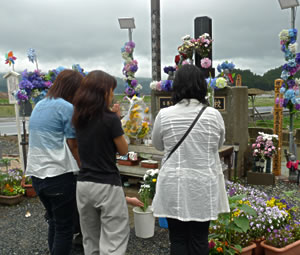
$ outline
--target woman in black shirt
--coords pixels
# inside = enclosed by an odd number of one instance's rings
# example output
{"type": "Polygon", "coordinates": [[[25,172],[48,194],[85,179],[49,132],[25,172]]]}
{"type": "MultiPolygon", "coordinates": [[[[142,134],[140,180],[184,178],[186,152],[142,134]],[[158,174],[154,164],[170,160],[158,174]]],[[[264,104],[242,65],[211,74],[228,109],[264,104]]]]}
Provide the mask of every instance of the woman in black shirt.
{"type": "Polygon", "coordinates": [[[78,176],[77,191],[77,201],[83,238],[83,244],[85,253],[90,255],[95,254],[111,255],[116,254],[120,255],[125,254],[129,235],[128,212],[124,192],[122,188],[120,175],[116,163],[116,153],[123,155],[128,152],[128,146],[124,137],[119,116],[109,108],[114,95],[113,91],[116,87],[116,81],[114,77],[102,71],[91,71],[83,80],[74,98],[74,110],[73,121],[76,131],[76,135],[81,163],[81,168],[78,176]]]}

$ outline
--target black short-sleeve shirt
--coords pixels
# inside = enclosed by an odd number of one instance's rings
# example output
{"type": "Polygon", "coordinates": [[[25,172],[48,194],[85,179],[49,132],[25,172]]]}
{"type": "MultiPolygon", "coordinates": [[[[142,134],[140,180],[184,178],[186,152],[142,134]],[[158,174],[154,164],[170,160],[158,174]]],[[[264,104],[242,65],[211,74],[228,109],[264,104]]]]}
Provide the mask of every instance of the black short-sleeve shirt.
{"type": "Polygon", "coordinates": [[[121,180],[119,171],[116,165],[116,154],[117,150],[115,145],[113,139],[124,134],[119,117],[114,112],[105,112],[101,118],[92,120],[87,123],[84,128],[78,129],[76,131],[76,135],[78,143],[79,154],[81,163],[81,168],[78,177],[78,181],[87,181],[121,186],[121,180]]]}

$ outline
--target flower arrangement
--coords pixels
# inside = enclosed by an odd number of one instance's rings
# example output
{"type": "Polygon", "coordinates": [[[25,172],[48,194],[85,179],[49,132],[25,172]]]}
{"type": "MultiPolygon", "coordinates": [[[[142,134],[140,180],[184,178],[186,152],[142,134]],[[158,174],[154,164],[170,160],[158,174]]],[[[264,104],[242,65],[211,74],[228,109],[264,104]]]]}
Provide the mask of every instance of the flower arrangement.
{"type": "Polygon", "coordinates": [[[256,140],[252,145],[253,152],[253,156],[257,159],[264,159],[271,158],[276,152],[276,148],[278,141],[278,137],[277,135],[273,135],[262,133],[264,132],[258,132],[259,135],[256,140]]]}
{"type": "Polygon", "coordinates": [[[279,35],[280,39],[281,50],[283,51],[285,56],[286,64],[283,65],[282,70],[281,77],[284,81],[280,90],[280,93],[284,94],[284,97],[281,99],[277,98],[276,103],[288,109],[292,112],[295,110],[300,110],[300,98],[298,98],[299,94],[299,88],[300,80],[293,77],[300,69],[300,53],[296,53],[297,49],[297,45],[296,41],[297,37],[297,29],[289,29],[287,30],[282,30],[279,35]]]}
{"type": "Polygon", "coordinates": [[[25,192],[26,191],[22,188],[21,183],[23,173],[21,169],[17,168],[13,169],[9,169],[6,173],[2,172],[0,172],[0,195],[10,196],[14,196],[20,194],[24,194],[25,192]]]}
{"type": "Polygon", "coordinates": [[[159,172],[159,169],[151,169],[147,170],[143,178],[144,183],[141,186],[139,191],[139,195],[141,200],[144,204],[144,205],[145,206],[141,207],[143,211],[146,211],[149,205],[150,201],[150,199],[153,199],[155,194],[156,183],[159,172]]]}
{"type": "Polygon", "coordinates": [[[159,169],[151,169],[147,170],[143,178],[144,183],[150,185],[150,198],[152,199],[154,198],[156,185],[157,180],[159,172],[159,169]]]}
{"type": "Polygon", "coordinates": [[[184,60],[188,60],[186,59],[192,60],[193,56],[193,53],[196,52],[200,55],[202,59],[206,59],[203,61],[203,65],[208,66],[203,68],[208,68],[211,64],[211,60],[210,62],[208,57],[212,49],[212,41],[213,41],[208,33],[204,33],[196,39],[190,37],[190,35],[187,35],[182,38],[183,42],[183,44],[177,48],[179,53],[175,59],[176,64],[180,67],[184,60]],[[210,64],[209,66],[207,65],[210,64]]]}
{"type": "Polygon", "coordinates": [[[150,83],[150,87],[152,90],[163,91],[169,92],[167,91],[172,91],[173,87],[173,81],[171,80],[162,80],[160,81],[153,81],[150,83]]]}
{"type": "MultiPolygon", "coordinates": [[[[47,72],[49,73],[44,73],[37,69],[38,70],[28,72],[26,68],[21,74],[21,80],[19,84],[19,89],[15,92],[15,96],[19,104],[27,101],[31,99],[35,104],[39,101],[45,97],[48,91],[53,84],[58,74],[66,68],[61,66],[57,68],[47,72]]],[[[79,64],[72,65],[72,69],[78,71],[84,76],[87,74],[80,66],[79,64]]],[[[34,56],[30,56],[30,58],[34,58],[34,56]]]]}
{"type": "Polygon", "coordinates": [[[134,95],[138,96],[139,92],[142,88],[142,87],[135,78],[135,74],[138,69],[138,63],[137,61],[133,59],[133,52],[135,47],[135,43],[131,41],[130,42],[126,42],[124,46],[121,49],[122,58],[125,60],[123,69],[122,70],[123,75],[125,75],[125,79],[124,77],[125,83],[125,94],[129,97],[133,97],[134,95]]]}
{"type": "Polygon", "coordinates": [[[150,129],[150,122],[149,107],[147,107],[142,98],[135,96],[134,95],[131,99],[127,97],[127,98],[130,102],[130,104],[128,112],[124,117],[122,120],[122,124],[124,131],[124,132],[129,138],[140,139],[144,138],[148,133],[150,129]]]}
{"type": "Polygon", "coordinates": [[[22,73],[22,77],[20,82],[19,85],[19,89],[16,93],[15,95],[18,102],[19,103],[28,101],[29,99],[33,99],[33,101],[36,101],[36,99],[42,96],[46,95],[47,91],[51,87],[53,83],[45,78],[45,74],[41,73],[41,71],[40,70],[36,70],[32,72],[28,72],[26,68],[22,73]]]}
{"type": "Polygon", "coordinates": [[[235,66],[232,62],[224,61],[224,62],[218,65],[217,68],[217,69],[220,74],[220,76],[225,78],[228,84],[233,84],[234,81],[233,80],[235,76],[235,73],[232,73],[233,70],[235,66]]]}

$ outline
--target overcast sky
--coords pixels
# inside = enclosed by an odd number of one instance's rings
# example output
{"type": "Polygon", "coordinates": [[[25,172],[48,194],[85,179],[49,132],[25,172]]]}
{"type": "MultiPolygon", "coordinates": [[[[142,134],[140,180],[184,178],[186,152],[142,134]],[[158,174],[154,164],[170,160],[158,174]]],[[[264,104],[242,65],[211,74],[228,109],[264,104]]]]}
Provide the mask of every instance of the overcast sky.
{"type": "MultiPolygon", "coordinates": [[[[6,72],[10,70],[9,66],[5,64],[5,54],[12,49],[17,59],[14,70],[21,71],[25,69],[34,70],[35,66],[27,60],[27,48],[34,48],[38,55],[39,68],[45,71],[61,66],[70,67],[74,64],[79,64],[87,71],[98,69],[104,70],[116,76],[122,77],[121,71],[123,63],[119,50],[128,39],[128,31],[119,29],[118,17],[134,17],[136,26],[133,32],[133,40],[136,44],[134,57],[140,65],[136,77],[151,77],[151,67],[150,0],[0,0],[0,72],[6,72]]],[[[207,16],[212,19],[213,32],[212,36],[214,40],[213,49],[213,67],[224,60],[233,61],[237,68],[244,69],[250,69],[257,74],[261,74],[284,63],[283,54],[280,50],[278,34],[283,29],[290,28],[290,10],[281,10],[277,0],[161,0],[161,42],[162,66],[174,64],[174,57],[177,53],[177,47],[182,43],[181,38],[189,33],[192,37],[194,32],[193,24],[196,17],[207,16]]],[[[296,20],[296,29],[300,24],[300,16],[296,20]]]]}

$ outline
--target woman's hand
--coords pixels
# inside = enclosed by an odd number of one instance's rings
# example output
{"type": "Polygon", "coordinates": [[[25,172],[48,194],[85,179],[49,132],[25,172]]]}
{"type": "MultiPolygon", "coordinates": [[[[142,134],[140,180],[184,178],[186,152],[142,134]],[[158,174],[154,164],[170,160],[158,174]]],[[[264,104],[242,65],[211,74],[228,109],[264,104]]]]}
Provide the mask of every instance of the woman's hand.
{"type": "Polygon", "coordinates": [[[120,119],[121,115],[120,106],[119,104],[114,104],[112,108],[111,107],[111,111],[116,113],[120,119]]]}
{"type": "Polygon", "coordinates": [[[145,204],[141,202],[138,198],[134,197],[127,197],[126,195],[126,200],[128,204],[130,204],[134,206],[143,207],[144,205],[145,204]]]}

